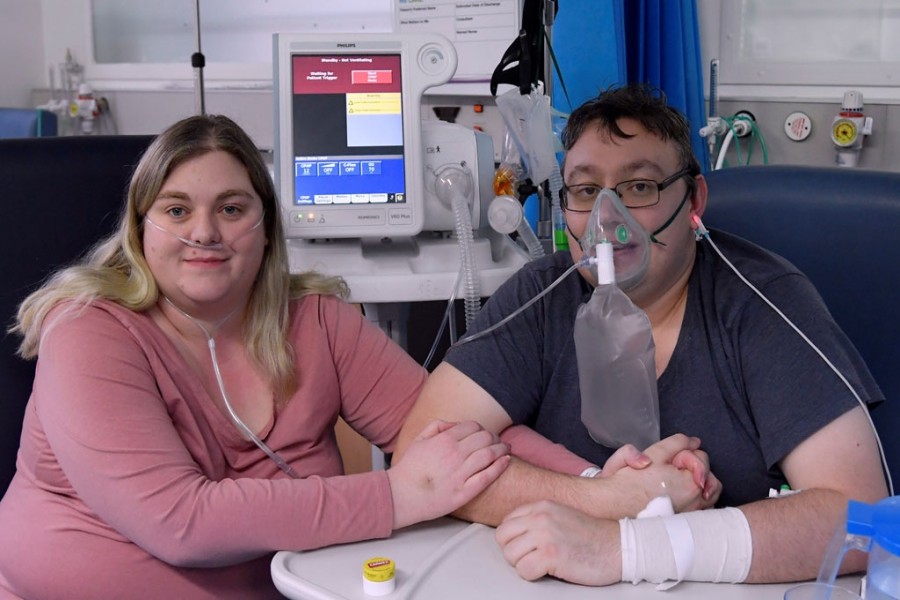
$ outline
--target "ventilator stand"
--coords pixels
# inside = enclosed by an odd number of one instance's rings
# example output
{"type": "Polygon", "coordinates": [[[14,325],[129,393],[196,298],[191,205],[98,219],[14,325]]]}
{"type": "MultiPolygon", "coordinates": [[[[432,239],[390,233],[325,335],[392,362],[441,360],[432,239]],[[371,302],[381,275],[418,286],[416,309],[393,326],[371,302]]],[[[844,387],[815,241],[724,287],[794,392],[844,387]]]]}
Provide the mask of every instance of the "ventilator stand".
{"type": "Polygon", "coordinates": [[[205,58],[201,50],[200,0],[195,0],[195,24],[197,51],[191,55],[191,63],[195,76],[195,109],[198,115],[206,115],[205,104],[205,95],[203,74],[203,70],[205,66],[205,58]]]}

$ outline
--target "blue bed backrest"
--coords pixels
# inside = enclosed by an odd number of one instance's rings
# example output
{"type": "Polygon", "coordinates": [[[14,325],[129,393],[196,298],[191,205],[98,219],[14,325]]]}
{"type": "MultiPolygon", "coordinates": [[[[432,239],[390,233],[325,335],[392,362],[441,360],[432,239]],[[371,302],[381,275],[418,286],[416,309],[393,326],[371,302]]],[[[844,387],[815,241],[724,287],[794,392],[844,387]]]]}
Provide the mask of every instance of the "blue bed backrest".
{"type": "Polygon", "coordinates": [[[707,228],[725,230],[750,240],[788,259],[808,276],[817,288],[838,323],[856,345],[886,397],[886,402],[871,412],[886,452],[893,479],[900,482],[900,369],[900,207],[900,173],[832,167],[782,166],[760,166],[725,169],[708,173],[709,201],[703,220],[707,228]]]}

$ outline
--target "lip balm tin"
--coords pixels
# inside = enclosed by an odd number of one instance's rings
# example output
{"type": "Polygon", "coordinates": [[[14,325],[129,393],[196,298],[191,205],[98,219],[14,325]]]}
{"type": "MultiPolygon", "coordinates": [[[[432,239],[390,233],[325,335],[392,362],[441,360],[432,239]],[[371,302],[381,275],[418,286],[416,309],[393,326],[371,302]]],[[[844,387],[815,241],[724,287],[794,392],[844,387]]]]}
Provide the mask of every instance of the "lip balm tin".
{"type": "Polygon", "coordinates": [[[389,558],[383,557],[373,557],[363,562],[363,587],[365,594],[373,596],[382,596],[387,595],[393,592],[395,588],[395,562],[389,558]]]}

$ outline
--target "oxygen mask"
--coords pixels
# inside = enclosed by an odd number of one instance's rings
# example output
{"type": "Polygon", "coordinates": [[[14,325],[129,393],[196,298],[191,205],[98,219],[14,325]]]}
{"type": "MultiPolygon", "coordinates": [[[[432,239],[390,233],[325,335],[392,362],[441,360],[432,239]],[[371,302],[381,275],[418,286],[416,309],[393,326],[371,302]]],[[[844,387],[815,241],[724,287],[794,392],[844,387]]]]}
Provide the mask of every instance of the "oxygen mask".
{"type": "MultiPolygon", "coordinates": [[[[587,256],[596,257],[596,245],[605,242],[612,244],[615,267],[616,281],[620,289],[627,290],[639,283],[646,273],[649,265],[650,241],[648,234],[623,204],[614,190],[605,188],[598,194],[591,212],[585,232],[580,241],[583,252],[587,256]]],[[[597,268],[594,264],[590,269],[596,281],[597,275],[597,268]]]]}

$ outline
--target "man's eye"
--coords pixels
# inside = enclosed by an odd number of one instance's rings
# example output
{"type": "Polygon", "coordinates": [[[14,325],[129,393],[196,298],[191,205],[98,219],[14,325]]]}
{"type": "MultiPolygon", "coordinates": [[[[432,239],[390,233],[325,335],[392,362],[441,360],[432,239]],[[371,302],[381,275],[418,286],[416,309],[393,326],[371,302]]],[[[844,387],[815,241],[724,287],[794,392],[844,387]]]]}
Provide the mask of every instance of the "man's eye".
{"type": "Polygon", "coordinates": [[[629,192],[635,195],[649,195],[654,191],[655,187],[652,182],[646,181],[633,181],[627,188],[629,192]]]}
{"type": "Polygon", "coordinates": [[[597,196],[599,192],[599,188],[595,186],[591,185],[584,185],[582,186],[578,186],[573,189],[576,196],[580,199],[591,199],[597,196]]]}

